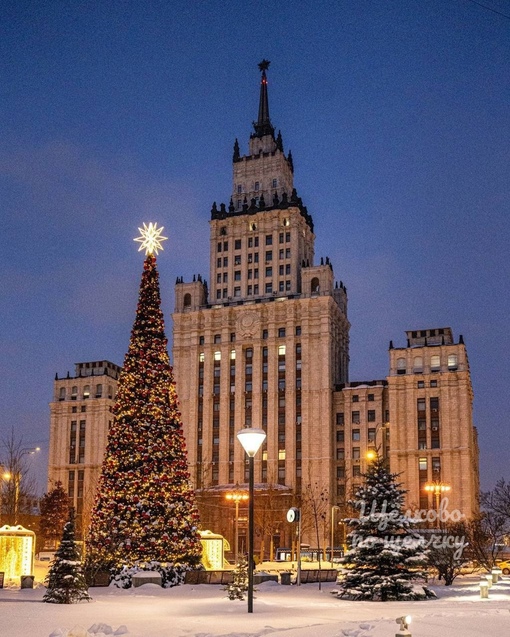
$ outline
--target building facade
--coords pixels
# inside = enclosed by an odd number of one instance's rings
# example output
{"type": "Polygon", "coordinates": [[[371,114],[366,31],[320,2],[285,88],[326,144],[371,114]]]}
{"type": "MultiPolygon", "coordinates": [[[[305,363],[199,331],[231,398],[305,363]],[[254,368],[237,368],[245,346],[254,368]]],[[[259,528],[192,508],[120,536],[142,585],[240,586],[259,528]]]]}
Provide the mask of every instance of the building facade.
{"type": "MultiPolygon", "coordinates": [[[[313,219],[295,188],[292,154],[285,151],[281,132],[276,133],[270,119],[267,80],[267,61],[260,64],[261,76],[258,117],[248,141],[248,153],[244,156],[236,139],[233,154],[233,181],[227,204],[212,205],[210,224],[210,284],[198,274],[191,283],[177,278],[173,319],[173,363],[187,446],[190,474],[197,491],[203,527],[223,534],[234,544],[234,507],[225,494],[246,489],[249,466],[235,434],[244,427],[264,428],[268,437],[255,459],[256,507],[262,550],[291,544],[295,528],[284,521],[287,508],[320,500],[325,511],[324,538],[328,538],[332,518],[342,512],[367,466],[369,450],[382,455],[407,489],[407,506],[414,510],[438,507],[437,497],[425,485],[448,486],[448,510],[459,510],[469,519],[478,509],[478,445],[472,419],[472,390],[466,349],[461,336],[456,344],[450,327],[408,331],[406,347],[389,347],[389,375],[381,380],[349,381],[349,328],[346,286],[336,279],[328,257],[315,258],[313,219]]],[[[94,491],[104,451],[119,368],[105,361],[77,364],[75,378],[55,379],[55,397],[51,404],[50,481],[62,480],[78,510],[86,510],[87,495],[94,491]]],[[[245,510],[242,504],[236,518],[240,536],[244,535],[245,510]]],[[[304,523],[305,537],[312,532],[304,523]]]]}
{"type": "Polygon", "coordinates": [[[50,425],[48,479],[48,490],[52,490],[57,482],[61,482],[68,495],[77,515],[77,534],[81,537],[83,529],[87,526],[89,512],[95,496],[96,485],[100,474],[109,428],[113,418],[112,413],[120,367],[108,361],[95,361],[75,364],[75,375],[62,378],[55,377],[53,399],[50,405],[50,425]]]}
{"type": "MultiPolygon", "coordinates": [[[[469,518],[477,509],[478,485],[478,448],[472,420],[472,391],[466,350],[462,340],[455,344],[450,327],[408,332],[406,348],[390,348],[389,373],[386,379],[349,383],[349,328],[346,287],[336,279],[328,257],[315,264],[313,219],[295,190],[292,153],[285,154],[281,132],[276,135],[269,116],[266,63],[262,63],[258,118],[248,141],[248,154],[242,156],[237,139],[234,144],[232,189],[228,204],[212,205],[210,225],[210,285],[199,277],[189,284],[178,278],[175,291],[173,359],[187,442],[191,473],[198,491],[204,493],[204,518],[218,529],[225,519],[223,492],[247,481],[247,464],[235,433],[245,426],[263,427],[268,437],[255,459],[255,481],[261,497],[266,489],[278,489],[284,505],[302,503],[314,493],[327,493],[330,520],[334,506],[343,509],[367,466],[367,452],[373,450],[384,456],[407,488],[407,506],[414,510],[435,507],[438,499],[424,485],[442,485],[450,490],[441,496],[441,504],[460,511],[469,518]]],[[[288,542],[290,530],[281,521],[276,540],[288,542]]]]}

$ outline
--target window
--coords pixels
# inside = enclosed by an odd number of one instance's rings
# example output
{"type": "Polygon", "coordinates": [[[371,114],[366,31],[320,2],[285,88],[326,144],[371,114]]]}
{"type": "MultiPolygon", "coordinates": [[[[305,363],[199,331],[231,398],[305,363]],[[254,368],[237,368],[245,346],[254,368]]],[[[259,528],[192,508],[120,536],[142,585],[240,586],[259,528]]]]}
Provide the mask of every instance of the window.
{"type": "Polygon", "coordinates": [[[367,431],[367,441],[370,443],[375,443],[376,439],[376,429],[374,428],[369,428],[367,431]]]}
{"type": "Polygon", "coordinates": [[[301,326],[296,326],[295,330],[295,334],[296,336],[300,336],[301,334],[301,326]]]}
{"type": "Polygon", "coordinates": [[[205,337],[204,336],[200,336],[199,339],[199,343],[200,345],[204,345],[205,341],[205,337]]]}
{"type": "Polygon", "coordinates": [[[259,191],[260,189],[260,182],[258,181],[256,181],[254,185],[254,189],[255,191],[259,191]]]}
{"type": "Polygon", "coordinates": [[[356,465],[352,467],[353,477],[357,477],[361,476],[361,467],[358,465],[356,465]]]}
{"type": "Polygon", "coordinates": [[[241,289],[238,285],[238,287],[234,287],[234,297],[240,297],[241,295],[241,289]]]}
{"type": "Polygon", "coordinates": [[[265,245],[272,245],[272,235],[266,235],[265,238],[265,245]]]}
{"type": "Polygon", "coordinates": [[[222,248],[222,244],[220,241],[217,245],[217,252],[221,252],[222,248]]]}
{"type": "Polygon", "coordinates": [[[359,460],[360,458],[360,448],[358,447],[353,447],[352,450],[352,459],[355,460],[359,460]]]}
{"type": "Polygon", "coordinates": [[[279,259],[284,259],[284,251],[285,250],[281,249],[279,251],[279,259]]]}
{"type": "Polygon", "coordinates": [[[448,357],[447,362],[448,366],[448,370],[453,371],[457,370],[458,366],[458,359],[457,355],[451,353],[448,357]]]}
{"type": "Polygon", "coordinates": [[[236,338],[234,331],[233,333],[230,333],[230,342],[235,342],[236,338]]]}
{"type": "Polygon", "coordinates": [[[216,292],[216,299],[221,299],[221,291],[219,288],[216,292]]]}
{"type": "Polygon", "coordinates": [[[253,239],[254,238],[250,237],[248,239],[248,247],[251,248],[253,247],[253,239]]]}
{"type": "Polygon", "coordinates": [[[240,250],[241,248],[241,239],[236,239],[235,242],[235,250],[240,250]]]}
{"type": "Polygon", "coordinates": [[[241,255],[235,255],[234,260],[234,265],[241,265],[241,255]]]}
{"type": "Polygon", "coordinates": [[[266,329],[265,328],[262,332],[262,339],[267,339],[268,337],[268,330],[266,329]]]}
{"type": "Polygon", "coordinates": [[[437,380],[431,380],[430,383],[430,387],[437,387],[438,385],[438,384],[437,380]]]}
{"type": "Polygon", "coordinates": [[[282,345],[278,346],[278,355],[280,356],[284,356],[286,352],[286,347],[285,345],[282,345]]]}
{"type": "Polygon", "coordinates": [[[440,356],[438,355],[433,355],[430,360],[431,370],[432,372],[436,372],[440,370],[440,356]]]}
{"type": "Polygon", "coordinates": [[[359,395],[353,395],[352,398],[352,402],[355,403],[359,402],[359,395]]]}
{"type": "MultiPolygon", "coordinates": [[[[259,245],[259,238],[258,236],[254,238],[254,247],[258,247],[259,245]]],[[[256,224],[252,224],[252,229],[255,230],[256,230],[256,224]]]]}
{"type": "Polygon", "coordinates": [[[423,358],[420,356],[416,356],[418,357],[414,357],[413,364],[413,372],[416,373],[422,373],[423,371],[423,358]]]}
{"type": "Polygon", "coordinates": [[[228,267],[228,257],[224,257],[223,260],[223,267],[228,267]]]}
{"type": "Polygon", "coordinates": [[[374,394],[369,394],[367,395],[367,399],[369,402],[373,402],[375,399],[374,394]]]}
{"type": "Polygon", "coordinates": [[[216,361],[220,361],[221,359],[221,352],[219,351],[215,351],[214,354],[214,360],[216,361]]]}
{"type": "Polygon", "coordinates": [[[419,470],[422,471],[427,471],[427,458],[425,457],[420,457],[419,460],[419,470]]]}
{"type": "Polygon", "coordinates": [[[223,274],[223,283],[227,283],[228,279],[228,274],[229,273],[225,272],[223,274]]]}
{"type": "Polygon", "coordinates": [[[228,242],[225,241],[223,244],[223,251],[228,251],[228,242]]]}
{"type": "Polygon", "coordinates": [[[355,442],[360,442],[361,439],[360,434],[360,429],[353,429],[352,432],[352,441],[355,442]]]}
{"type": "Polygon", "coordinates": [[[253,286],[249,285],[247,287],[247,295],[250,296],[251,296],[253,292],[252,287],[253,286]]]}
{"type": "Polygon", "coordinates": [[[217,266],[219,269],[222,265],[222,260],[223,259],[219,258],[217,260],[217,266]]]}
{"type": "Polygon", "coordinates": [[[289,259],[291,255],[291,251],[290,248],[287,248],[285,254],[285,258],[289,259]]]}
{"type": "Polygon", "coordinates": [[[275,178],[273,179],[272,180],[272,188],[277,188],[278,182],[279,181],[275,178]]]}
{"type": "Polygon", "coordinates": [[[237,193],[240,194],[242,193],[242,186],[243,185],[239,184],[237,186],[237,193]]]}
{"type": "Polygon", "coordinates": [[[76,400],[77,398],[78,391],[78,387],[77,386],[73,386],[71,392],[71,400],[76,400]]]}
{"type": "Polygon", "coordinates": [[[290,264],[286,264],[285,269],[285,273],[286,275],[290,275],[291,273],[291,266],[290,264]]]}
{"type": "Polygon", "coordinates": [[[238,270],[234,272],[234,280],[236,281],[240,281],[241,279],[241,271],[238,270]]]}
{"type": "Polygon", "coordinates": [[[417,384],[417,388],[420,389],[421,389],[425,387],[425,382],[423,381],[418,381],[417,384]]]}
{"type": "Polygon", "coordinates": [[[257,252],[255,253],[254,254],[254,263],[258,263],[259,261],[259,253],[257,252]]]}
{"type": "Polygon", "coordinates": [[[236,358],[236,350],[234,349],[232,349],[230,354],[230,358],[231,360],[235,360],[236,358]]]}
{"type": "Polygon", "coordinates": [[[279,328],[278,331],[278,337],[285,337],[286,333],[286,329],[284,328],[279,328]]]}
{"type": "Polygon", "coordinates": [[[219,334],[215,334],[214,337],[214,344],[221,343],[221,335],[219,334]]]}
{"type": "Polygon", "coordinates": [[[103,389],[103,385],[101,384],[97,384],[96,387],[96,392],[95,394],[96,398],[100,398],[102,397],[103,389]]]}
{"type": "Polygon", "coordinates": [[[344,412],[340,412],[336,413],[336,424],[339,425],[344,425],[345,421],[344,416],[344,412]]]}
{"type": "Polygon", "coordinates": [[[279,292],[283,292],[284,291],[285,283],[282,281],[280,281],[278,285],[278,290],[279,292]]]}
{"type": "Polygon", "coordinates": [[[286,232],[285,239],[286,242],[290,242],[290,232],[286,232]]]}
{"type": "Polygon", "coordinates": [[[253,286],[253,292],[255,296],[259,294],[259,288],[258,284],[257,284],[253,286]]]}
{"type": "Polygon", "coordinates": [[[338,430],[336,433],[336,441],[340,443],[341,442],[343,443],[345,439],[345,434],[343,430],[338,430]]]}
{"type": "Polygon", "coordinates": [[[272,261],[272,250],[269,250],[265,252],[265,260],[268,261],[272,261]]]}
{"type": "Polygon", "coordinates": [[[405,374],[406,372],[406,359],[404,358],[400,358],[398,359],[397,360],[397,374],[405,374]]]}
{"type": "Polygon", "coordinates": [[[344,460],[345,458],[345,449],[343,448],[337,448],[336,455],[336,459],[339,460],[344,460]]]}
{"type": "Polygon", "coordinates": [[[360,422],[360,412],[358,411],[352,411],[351,416],[351,422],[354,424],[359,424],[360,422]]]}
{"type": "Polygon", "coordinates": [[[222,277],[221,273],[218,273],[217,276],[217,284],[221,284],[222,277]]]}
{"type": "Polygon", "coordinates": [[[258,268],[254,269],[253,274],[253,275],[255,279],[259,278],[259,271],[258,268]]]}
{"type": "Polygon", "coordinates": [[[266,283],[265,289],[265,293],[268,294],[272,293],[272,283],[266,283]]]}
{"type": "Polygon", "coordinates": [[[345,477],[345,469],[342,465],[341,467],[337,467],[337,479],[344,479],[345,477]]]}
{"type": "Polygon", "coordinates": [[[59,400],[61,401],[65,400],[66,395],[66,391],[65,387],[61,387],[59,393],[59,400]]]}
{"type": "Polygon", "coordinates": [[[367,421],[370,422],[375,422],[376,418],[376,414],[375,410],[368,410],[367,415],[367,421]]]}
{"type": "Polygon", "coordinates": [[[279,267],[279,275],[282,276],[284,275],[284,267],[285,266],[281,265],[279,267]]]}

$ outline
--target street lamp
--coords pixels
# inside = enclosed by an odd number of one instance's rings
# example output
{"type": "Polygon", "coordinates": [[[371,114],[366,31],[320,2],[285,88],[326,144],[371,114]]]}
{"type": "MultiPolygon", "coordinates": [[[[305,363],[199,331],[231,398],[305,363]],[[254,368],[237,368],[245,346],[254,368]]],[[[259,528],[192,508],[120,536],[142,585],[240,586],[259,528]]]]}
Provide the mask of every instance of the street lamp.
{"type": "Polygon", "coordinates": [[[237,565],[238,561],[238,557],[239,521],[239,504],[244,501],[248,500],[249,498],[248,494],[244,492],[239,489],[239,485],[240,484],[236,483],[235,490],[232,492],[226,494],[226,499],[235,503],[235,534],[234,538],[235,550],[235,564],[237,565]]]}
{"type": "Polygon", "coordinates": [[[253,580],[254,562],[253,558],[254,544],[254,457],[267,436],[263,429],[245,428],[237,433],[237,437],[249,458],[249,522],[248,545],[248,613],[253,613],[253,580]]]}
{"type": "Polygon", "coordinates": [[[451,486],[440,481],[435,481],[431,483],[427,483],[424,488],[428,493],[433,493],[435,500],[436,511],[437,511],[436,525],[439,529],[440,525],[440,506],[441,500],[443,493],[447,492],[451,490],[451,486]]]}
{"type": "Polygon", "coordinates": [[[337,510],[341,511],[341,507],[337,505],[332,505],[331,510],[331,560],[330,560],[333,567],[334,547],[334,542],[335,532],[334,534],[335,526],[335,511],[337,510]]]}

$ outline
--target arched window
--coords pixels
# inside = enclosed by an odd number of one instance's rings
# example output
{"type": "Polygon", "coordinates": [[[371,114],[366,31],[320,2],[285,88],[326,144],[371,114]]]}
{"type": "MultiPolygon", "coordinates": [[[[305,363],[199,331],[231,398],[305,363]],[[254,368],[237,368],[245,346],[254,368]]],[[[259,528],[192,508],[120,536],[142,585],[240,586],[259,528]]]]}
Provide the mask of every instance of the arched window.
{"type": "Polygon", "coordinates": [[[76,401],[78,392],[78,388],[77,386],[73,386],[71,392],[71,399],[76,401]]]}
{"type": "Polygon", "coordinates": [[[66,388],[61,386],[59,394],[59,399],[60,401],[65,400],[66,396],[66,388]]]}
{"type": "Polygon", "coordinates": [[[413,365],[413,372],[416,373],[422,373],[423,371],[423,359],[421,356],[417,356],[414,358],[413,365]]]}
{"type": "Polygon", "coordinates": [[[102,398],[103,386],[102,384],[97,384],[96,386],[96,390],[95,397],[98,398],[102,398]]]}
{"type": "Polygon", "coordinates": [[[458,367],[458,358],[456,354],[452,354],[448,355],[448,369],[452,371],[456,370],[458,367]]]}
{"type": "Polygon", "coordinates": [[[83,399],[88,399],[90,396],[90,385],[85,385],[83,391],[83,399]]]}
{"type": "Polygon", "coordinates": [[[404,358],[400,358],[398,359],[397,360],[397,374],[405,374],[406,372],[406,359],[404,358]]]}
{"type": "Polygon", "coordinates": [[[190,307],[191,305],[191,295],[190,293],[186,293],[184,296],[184,307],[190,307]]]}
{"type": "Polygon", "coordinates": [[[430,361],[431,371],[439,371],[440,369],[440,356],[438,355],[432,355],[430,361]]]}
{"type": "Polygon", "coordinates": [[[316,277],[314,277],[311,282],[311,293],[318,293],[320,288],[319,281],[320,280],[316,277]]]}

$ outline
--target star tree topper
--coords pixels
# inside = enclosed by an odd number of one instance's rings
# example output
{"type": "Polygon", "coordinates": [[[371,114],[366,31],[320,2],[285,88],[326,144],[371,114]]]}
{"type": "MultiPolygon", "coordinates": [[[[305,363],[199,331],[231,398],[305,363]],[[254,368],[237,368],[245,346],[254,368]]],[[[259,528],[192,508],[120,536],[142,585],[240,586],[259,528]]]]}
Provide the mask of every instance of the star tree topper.
{"type": "Polygon", "coordinates": [[[148,226],[144,221],[143,228],[138,228],[141,236],[134,239],[135,242],[140,242],[141,244],[138,251],[145,249],[145,254],[148,255],[158,254],[158,250],[163,250],[162,242],[168,238],[161,235],[164,227],[157,228],[157,223],[149,222],[148,226]]]}

